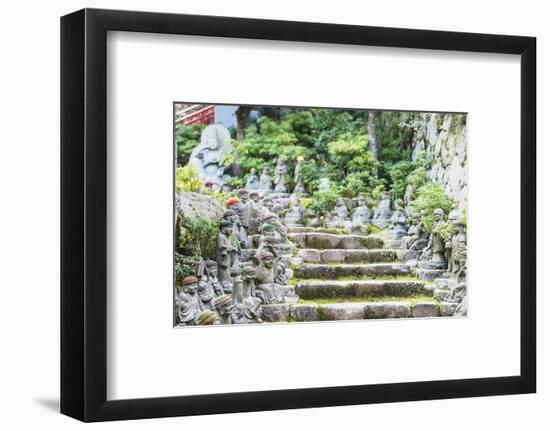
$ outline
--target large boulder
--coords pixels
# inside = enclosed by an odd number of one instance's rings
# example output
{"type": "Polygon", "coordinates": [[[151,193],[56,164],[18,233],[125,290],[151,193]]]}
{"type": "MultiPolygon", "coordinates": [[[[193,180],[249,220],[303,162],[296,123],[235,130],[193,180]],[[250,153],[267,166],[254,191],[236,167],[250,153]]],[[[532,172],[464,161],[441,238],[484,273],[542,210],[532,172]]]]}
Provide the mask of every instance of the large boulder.
{"type": "Polygon", "coordinates": [[[200,215],[210,221],[217,221],[223,216],[224,209],[213,197],[198,193],[188,192],[181,192],[176,195],[176,212],[186,217],[194,218],[200,215]]]}

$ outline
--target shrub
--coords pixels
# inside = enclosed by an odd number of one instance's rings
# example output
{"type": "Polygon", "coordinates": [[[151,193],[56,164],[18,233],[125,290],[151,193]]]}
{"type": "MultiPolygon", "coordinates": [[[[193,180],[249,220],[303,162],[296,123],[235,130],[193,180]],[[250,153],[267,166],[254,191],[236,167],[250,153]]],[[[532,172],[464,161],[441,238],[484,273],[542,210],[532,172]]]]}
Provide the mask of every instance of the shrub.
{"type": "Polygon", "coordinates": [[[188,164],[183,167],[176,167],[176,190],[179,192],[199,192],[203,184],[202,180],[201,180],[195,167],[190,164],[188,164]]]}
{"type": "Polygon", "coordinates": [[[217,221],[210,221],[200,215],[194,218],[182,216],[180,213],[177,218],[176,229],[176,251],[186,255],[193,255],[200,256],[206,259],[215,257],[216,249],[216,240],[219,229],[219,225],[217,221]]]}
{"type": "Polygon", "coordinates": [[[180,253],[176,252],[175,255],[175,264],[174,268],[175,276],[175,284],[177,291],[181,290],[181,286],[182,280],[186,277],[190,275],[195,275],[197,271],[197,265],[199,260],[199,256],[186,256],[180,253]]]}
{"type": "Polygon", "coordinates": [[[311,202],[308,206],[308,210],[310,210],[318,217],[323,216],[331,211],[335,206],[337,202],[339,195],[338,191],[335,187],[331,187],[331,189],[325,192],[320,192],[318,191],[314,193],[311,199],[311,202]]]}
{"type": "Polygon", "coordinates": [[[415,200],[411,202],[412,211],[421,214],[421,221],[428,231],[432,229],[434,220],[433,215],[434,209],[441,208],[447,215],[452,205],[452,202],[441,186],[433,182],[429,182],[417,190],[417,196],[415,200]]]}

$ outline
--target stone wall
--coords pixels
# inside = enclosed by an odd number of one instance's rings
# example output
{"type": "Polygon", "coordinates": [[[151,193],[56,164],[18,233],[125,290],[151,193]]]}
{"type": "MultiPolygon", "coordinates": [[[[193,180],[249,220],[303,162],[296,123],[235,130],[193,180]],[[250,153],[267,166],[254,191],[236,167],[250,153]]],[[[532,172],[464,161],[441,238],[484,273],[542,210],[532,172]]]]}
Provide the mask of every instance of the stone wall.
{"type": "Polygon", "coordinates": [[[414,132],[412,144],[413,152],[413,160],[417,159],[421,152],[425,151],[428,167],[428,174],[430,178],[438,183],[452,196],[458,201],[460,208],[466,208],[468,193],[468,179],[467,152],[468,140],[466,114],[435,114],[421,113],[414,115],[412,122],[414,132]]]}

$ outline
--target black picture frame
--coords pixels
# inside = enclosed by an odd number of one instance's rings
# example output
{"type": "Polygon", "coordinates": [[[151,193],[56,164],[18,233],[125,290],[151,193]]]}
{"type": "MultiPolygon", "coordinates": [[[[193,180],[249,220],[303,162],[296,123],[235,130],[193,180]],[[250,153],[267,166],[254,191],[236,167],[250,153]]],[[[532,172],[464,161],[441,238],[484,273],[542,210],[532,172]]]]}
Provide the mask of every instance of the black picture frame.
{"type": "Polygon", "coordinates": [[[251,19],[89,9],[84,9],[61,18],[61,413],[85,421],[98,421],[332,406],[497,395],[533,393],[536,389],[536,38],[496,35],[251,19]],[[107,402],[107,147],[107,43],[107,31],[120,31],[357,45],[487,53],[513,54],[521,56],[521,319],[521,375],[485,378],[314,388],[117,400],[107,402]]]}

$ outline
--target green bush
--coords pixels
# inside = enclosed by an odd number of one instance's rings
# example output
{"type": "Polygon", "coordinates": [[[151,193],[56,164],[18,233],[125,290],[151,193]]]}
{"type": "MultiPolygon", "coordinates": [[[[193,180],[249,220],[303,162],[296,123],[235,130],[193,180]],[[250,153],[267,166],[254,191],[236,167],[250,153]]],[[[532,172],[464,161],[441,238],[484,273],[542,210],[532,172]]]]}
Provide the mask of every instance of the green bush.
{"type": "Polygon", "coordinates": [[[183,167],[176,167],[176,176],[175,180],[176,184],[176,191],[181,192],[199,192],[203,184],[202,180],[201,180],[195,167],[190,164],[188,164],[183,167]]]}
{"type": "Polygon", "coordinates": [[[433,182],[429,182],[418,189],[416,199],[411,202],[412,211],[421,214],[421,221],[428,231],[432,229],[434,221],[433,216],[434,209],[441,208],[447,215],[452,205],[452,200],[447,195],[441,186],[433,182]]]}
{"type": "Polygon", "coordinates": [[[181,290],[181,286],[182,280],[186,277],[190,275],[195,275],[197,271],[197,266],[199,258],[198,256],[186,256],[180,253],[176,252],[175,255],[175,264],[174,268],[175,274],[175,284],[177,291],[181,290]]]}
{"type": "Polygon", "coordinates": [[[215,258],[216,248],[216,241],[219,230],[219,223],[216,221],[210,221],[203,217],[199,216],[193,218],[184,216],[178,214],[176,225],[176,251],[186,255],[194,255],[201,256],[206,259],[211,259],[215,258]]]}
{"type": "Polygon", "coordinates": [[[388,171],[391,180],[390,193],[392,200],[403,198],[408,181],[408,177],[410,173],[414,167],[413,163],[407,160],[403,160],[393,164],[389,165],[386,170],[388,171]]]}
{"type": "Polygon", "coordinates": [[[313,194],[310,202],[308,206],[308,210],[310,210],[318,217],[323,216],[331,211],[335,206],[337,202],[339,196],[339,192],[335,187],[331,187],[331,189],[325,192],[318,191],[313,194]]]}

